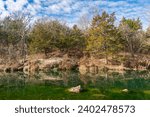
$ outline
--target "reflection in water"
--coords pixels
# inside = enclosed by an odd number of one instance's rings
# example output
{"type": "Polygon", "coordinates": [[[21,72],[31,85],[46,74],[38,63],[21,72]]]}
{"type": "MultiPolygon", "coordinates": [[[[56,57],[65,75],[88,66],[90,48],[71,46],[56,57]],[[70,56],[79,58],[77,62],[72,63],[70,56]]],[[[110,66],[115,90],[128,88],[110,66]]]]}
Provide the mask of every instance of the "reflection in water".
{"type": "MultiPolygon", "coordinates": [[[[62,72],[55,71],[55,72],[52,71],[47,73],[41,72],[31,76],[26,75],[22,73],[15,73],[7,74],[1,73],[0,76],[0,97],[6,97],[6,99],[11,99],[11,92],[18,96],[16,92],[20,93],[21,90],[21,94],[18,94],[23,96],[28,94],[28,92],[32,92],[30,95],[34,95],[32,91],[34,91],[35,95],[39,96],[39,90],[42,94],[44,92],[43,89],[42,89],[38,89],[38,87],[43,86],[47,89],[44,89],[44,90],[50,89],[49,88],[54,86],[55,88],[52,90],[58,90],[59,87],[63,90],[57,93],[58,96],[62,93],[66,93],[67,92],[63,92],[66,88],[73,87],[79,85],[80,85],[84,88],[89,90],[88,91],[84,93],[84,95],[83,99],[86,99],[86,94],[87,96],[88,94],[87,99],[116,99],[150,99],[150,72],[148,71],[127,71],[123,73],[114,72],[112,71],[106,72],[102,72],[102,71],[98,74],[90,74],[82,75],[77,72],[70,71],[62,72]],[[125,95],[120,92],[124,89],[128,89],[129,93],[125,95]],[[37,86],[34,90],[32,90],[33,86],[37,86]],[[95,96],[97,97],[92,97],[90,98],[90,96],[95,96]],[[148,95],[148,97],[146,96],[144,95],[148,95]],[[103,98],[102,97],[98,96],[103,96],[103,98]]],[[[42,99],[45,99],[46,95],[48,96],[49,91],[48,91],[40,97],[44,97],[42,99]]],[[[71,96],[68,93],[64,95],[67,96],[71,96]]],[[[76,97],[71,97],[69,99],[73,99],[76,97]]],[[[80,94],[78,99],[81,99],[80,94]]],[[[59,99],[57,96],[56,99],[59,99]]],[[[82,97],[82,92],[81,95],[82,97]]]]}

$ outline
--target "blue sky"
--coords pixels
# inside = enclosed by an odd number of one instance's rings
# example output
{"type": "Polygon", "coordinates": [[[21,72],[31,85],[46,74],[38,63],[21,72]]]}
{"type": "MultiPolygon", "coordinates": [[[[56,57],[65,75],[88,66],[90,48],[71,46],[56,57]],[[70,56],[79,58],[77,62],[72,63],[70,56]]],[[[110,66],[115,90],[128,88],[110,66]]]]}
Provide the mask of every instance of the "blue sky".
{"type": "Polygon", "coordinates": [[[143,28],[146,29],[150,23],[150,0],[0,0],[0,16],[3,17],[7,16],[11,13],[16,11],[29,12],[34,16],[34,20],[35,20],[42,17],[47,17],[61,19],[65,21],[68,25],[73,26],[71,25],[76,24],[81,16],[86,15],[90,16],[94,10],[95,9],[97,8],[100,12],[104,10],[110,13],[115,12],[116,14],[117,21],[116,24],[118,24],[118,23],[123,16],[127,17],[128,18],[135,18],[139,17],[142,21],[143,25],[143,28]]]}

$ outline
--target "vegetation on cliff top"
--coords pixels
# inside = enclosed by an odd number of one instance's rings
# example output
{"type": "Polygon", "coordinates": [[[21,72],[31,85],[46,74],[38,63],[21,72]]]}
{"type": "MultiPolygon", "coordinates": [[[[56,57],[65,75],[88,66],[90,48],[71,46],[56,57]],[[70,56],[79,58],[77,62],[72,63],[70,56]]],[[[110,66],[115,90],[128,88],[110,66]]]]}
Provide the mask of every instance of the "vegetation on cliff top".
{"type": "MultiPolygon", "coordinates": [[[[91,21],[88,25],[90,26],[83,30],[77,27],[80,27],[76,25],[72,26],[74,27],[69,27],[61,21],[56,20],[44,19],[39,20],[30,25],[31,17],[23,14],[17,13],[11,16],[6,17],[0,20],[0,64],[9,63],[13,63],[18,61],[21,59],[25,60],[27,55],[30,55],[34,53],[45,53],[46,57],[50,53],[56,50],[65,53],[72,53],[71,55],[78,57],[82,57],[86,55],[94,56],[99,57],[106,58],[106,63],[109,55],[114,56],[121,52],[130,53],[132,57],[139,54],[150,54],[150,31],[148,27],[147,31],[142,31],[142,24],[139,18],[137,19],[127,19],[123,17],[118,26],[115,25],[115,13],[109,14],[104,11],[104,12],[94,15],[91,21]]],[[[86,26],[81,26],[84,27],[86,26]]]]}

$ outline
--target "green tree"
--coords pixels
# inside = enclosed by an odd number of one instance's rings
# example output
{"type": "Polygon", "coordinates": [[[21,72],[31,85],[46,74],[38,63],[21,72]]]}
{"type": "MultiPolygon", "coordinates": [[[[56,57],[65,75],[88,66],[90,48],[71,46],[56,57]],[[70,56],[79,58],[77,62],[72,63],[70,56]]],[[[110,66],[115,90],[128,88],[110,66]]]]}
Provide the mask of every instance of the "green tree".
{"type": "Polygon", "coordinates": [[[68,29],[68,31],[63,33],[65,34],[63,38],[64,38],[64,44],[67,50],[78,49],[76,50],[82,51],[83,51],[83,50],[85,47],[85,40],[84,35],[81,30],[76,26],[78,25],[74,25],[72,29],[68,29]]]}
{"type": "Polygon", "coordinates": [[[73,41],[71,45],[72,45],[77,48],[81,48],[82,51],[85,47],[86,42],[85,41],[84,35],[81,30],[76,26],[78,25],[74,25],[72,31],[72,36],[71,36],[73,41]]]}
{"type": "Polygon", "coordinates": [[[98,15],[94,16],[93,21],[92,19],[92,24],[89,30],[88,35],[87,46],[87,50],[94,54],[100,54],[104,56],[105,56],[106,60],[106,65],[108,61],[108,55],[113,54],[117,51],[120,46],[119,43],[118,34],[119,34],[117,29],[114,25],[115,18],[115,14],[114,13],[110,14],[107,14],[104,10],[101,15],[98,15]]]}
{"type": "Polygon", "coordinates": [[[62,34],[63,26],[59,21],[55,20],[54,21],[50,20],[46,21],[45,20],[41,20],[37,22],[36,22],[30,34],[30,51],[33,52],[44,52],[47,57],[47,53],[51,51],[56,48],[59,48],[60,40],[60,35],[62,34]]]}

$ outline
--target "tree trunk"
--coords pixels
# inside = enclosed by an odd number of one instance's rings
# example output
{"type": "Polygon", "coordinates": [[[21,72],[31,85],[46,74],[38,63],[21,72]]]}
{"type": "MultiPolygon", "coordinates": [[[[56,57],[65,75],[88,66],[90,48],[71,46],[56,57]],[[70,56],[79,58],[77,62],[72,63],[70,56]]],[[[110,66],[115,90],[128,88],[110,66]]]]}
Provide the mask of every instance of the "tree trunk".
{"type": "Polygon", "coordinates": [[[106,52],[105,56],[105,60],[106,64],[105,62],[106,66],[108,63],[108,56],[106,52]]]}

